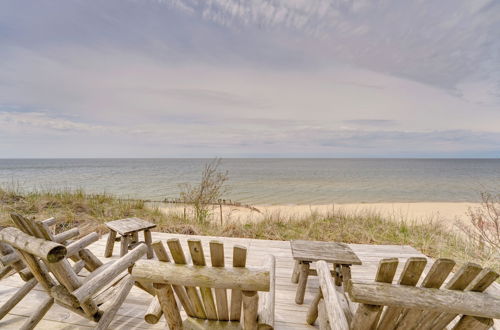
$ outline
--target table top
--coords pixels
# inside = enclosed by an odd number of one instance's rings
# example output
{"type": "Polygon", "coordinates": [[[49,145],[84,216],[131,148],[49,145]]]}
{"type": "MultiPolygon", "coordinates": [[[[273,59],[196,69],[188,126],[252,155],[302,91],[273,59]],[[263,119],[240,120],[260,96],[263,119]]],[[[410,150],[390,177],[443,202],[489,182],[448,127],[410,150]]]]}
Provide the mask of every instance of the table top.
{"type": "Polygon", "coordinates": [[[149,229],[156,227],[156,224],[148,222],[139,218],[127,218],[123,219],[112,221],[105,224],[108,228],[118,233],[123,236],[134,232],[149,229]]]}
{"type": "Polygon", "coordinates": [[[305,240],[292,240],[290,242],[293,258],[299,261],[310,261],[310,262],[322,260],[331,263],[346,265],[362,265],[361,261],[358,257],[347,244],[334,242],[307,241],[305,240]]]}

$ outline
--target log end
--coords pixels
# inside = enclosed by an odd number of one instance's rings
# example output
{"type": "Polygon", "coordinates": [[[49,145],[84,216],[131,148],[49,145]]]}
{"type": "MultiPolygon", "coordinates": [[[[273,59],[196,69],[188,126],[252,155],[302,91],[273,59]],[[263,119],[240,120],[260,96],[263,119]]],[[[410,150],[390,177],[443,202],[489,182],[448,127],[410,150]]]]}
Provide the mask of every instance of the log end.
{"type": "Polygon", "coordinates": [[[153,314],[146,314],[144,317],[145,321],[149,324],[154,324],[158,323],[159,319],[159,317],[157,315],[153,314]]]}
{"type": "Polygon", "coordinates": [[[49,252],[47,254],[47,258],[46,258],[49,263],[53,263],[57,262],[61,260],[66,256],[67,252],[66,247],[62,245],[58,245],[49,250],[49,252]]]}

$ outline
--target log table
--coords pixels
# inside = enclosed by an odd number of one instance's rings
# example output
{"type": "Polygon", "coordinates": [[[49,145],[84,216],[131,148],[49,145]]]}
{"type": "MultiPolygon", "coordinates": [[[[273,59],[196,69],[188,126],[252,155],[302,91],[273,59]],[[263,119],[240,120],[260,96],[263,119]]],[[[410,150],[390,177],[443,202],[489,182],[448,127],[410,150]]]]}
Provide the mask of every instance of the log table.
{"type": "Polygon", "coordinates": [[[323,260],[329,263],[333,264],[333,268],[332,275],[335,279],[335,283],[339,286],[350,277],[350,265],[362,265],[361,261],[348,245],[341,243],[298,240],[294,240],[290,242],[293,257],[295,261],[295,265],[292,275],[292,283],[298,283],[295,300],[297,304],[303,304],[308,275],[317,275],[316,270],[311,268],[310,263],[323,260]]]}
{"type": "Polygon", "coordinates": [[[121,236],[121,244],[120,257],[126,254],[130,248],[141,242],[139,242],[139,232],[144,231],[144,242],[147,246],[147,258],[149,259],[153,258],[153,250],[151,244],[152,242],[151,229],[157,226],[154,224],[138,218],[127,218],[108,222],[105,224],[110,230],[105,251],[105,257],[111,257],[117,233],[121,236]]]}

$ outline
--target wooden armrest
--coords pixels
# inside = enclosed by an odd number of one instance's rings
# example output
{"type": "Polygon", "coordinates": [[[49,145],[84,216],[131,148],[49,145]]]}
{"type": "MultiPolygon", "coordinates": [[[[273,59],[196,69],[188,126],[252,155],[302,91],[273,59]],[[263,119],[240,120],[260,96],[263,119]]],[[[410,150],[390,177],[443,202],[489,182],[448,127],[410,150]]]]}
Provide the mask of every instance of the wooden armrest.
{"type": "MultiPolygon", "coordinates": [[[[272,255],[266,255],[263,267],[269,270],[270,285],[269,292],[261,292],[261,298],[263,298],[259,300],[259,305],[258,320],[260,325],[265,325],[271,329],[274,327],[275,301],[275,257],[272,255]]],[[[259,329],[263,328],[259,325],[259,329]]]]}
{"type": "Polygon", "coordinates": [[[54,225],[56,223],[56,219],[54,217],[50,217],[52,218],[49,218],[45,220],[41,221],[44,225],[49,226],[54,225]]]}
{"type": "Polygon", "coordinates": [[[406,308],[429,310],[446,313],[461,314],[496,319],[500,319],[500,297],[486,293],[476,292],[416,287],[384,283],[359,281],[350,280],[347,287],[351,301],[374,305],[382,305],[406,308]]]}
{"type": "Polygon", "coordinates": [[[79,235],[79,229],[77,228],[73,228],[71,229],[53,236],[53,241],[58,243],[62,243],[71,238],[79,235]]]}
{"type": "Polygon", "coordinates": [[[230,268],[197,266],[184,264],[175,264],[153,260],[140,260],[134,266],[131,273],[134,278],[138,281],[142,281],[151,282],[159,284],[168,284],[195,287],[219,288],[224,289],[236,289],[244,291],[269,291],[270,286],[269,283],[269,270],[261,268],[230,268]]]}
{"type": "Polygon", "coordinates": [[[70,257],[78,253],[78,252],[92,243],[98,241],[99,237],[98,233],[93,232],[77,240],[66,246],[67,252],[67,253],[66,257],[70,257]]]}
{"type": "Polygon", "coordinates": [[[79,302],[83,302],[104,287],[121,273],[130,267],[147,252],[147,247],[145,244],[141,244],[119,259],[110,266],[86,282],[72,293],[79,302]]]}
{"type": "Polygon", "coordinates": [[[63,259],[67,253],[66,249],[63,245],[37,238],[27,234],[16,228],[10,227],[0,229],[0,241],[3,241],[20,250],[28,252],[28,253],[41,258],[51,263],[57,262],[63,259]]]}
{"type": "Polygon", "coordinates": [[[336,325],[336,329],[344,329],[348,330],[350,321],[352,319],[352,315],[350,315],[350,310],[342,308],[343,302],[339,292],[335,288],[335,284],[328,265],[325,261],[321,260],[316,263],[321,292],[322,293],[326,311],[327,318],[331,325],[336,325]]]}

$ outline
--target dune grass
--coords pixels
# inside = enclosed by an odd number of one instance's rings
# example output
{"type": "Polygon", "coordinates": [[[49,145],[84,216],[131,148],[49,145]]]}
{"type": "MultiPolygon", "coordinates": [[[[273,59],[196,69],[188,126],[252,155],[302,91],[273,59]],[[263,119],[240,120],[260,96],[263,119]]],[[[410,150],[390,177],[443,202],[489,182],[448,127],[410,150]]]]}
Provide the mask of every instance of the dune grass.
{"type": "Polygon", "coordinates": [[[82,235],[92,232],[107,233],[104,222],[127,217],[139,217],[156,223],[158,231],[172,233],[282,240],[301,239],[369,244],[387,244],[410,245],[430,257],[446,257],[455,259],[459,263],[473,261],[500,271],[500,261],[495,256],[481,250],[464,236],[447,229],[437,221],[424,223],[387,219],[374,212],[362,212],[354,213],[332,212],[322,213],[312,212],[308,216],[294,217],[285,217],[278,214],[268,215],[258,222],[225,221],[222,225],[216,221],[200,221],[180,213],[161,211],[156,205],[148,205],[143,201],[124,201],[107,194],[88,194],[81,190],[68,190],[23,192],[17,189],[7,188],[0,188],[0,225],[12,225],[9,214],[14,211],[31,218],[42,219],[53,217],[57,219],[56,231],[61,231],[73,227],[78,227],[82,235]]]}

